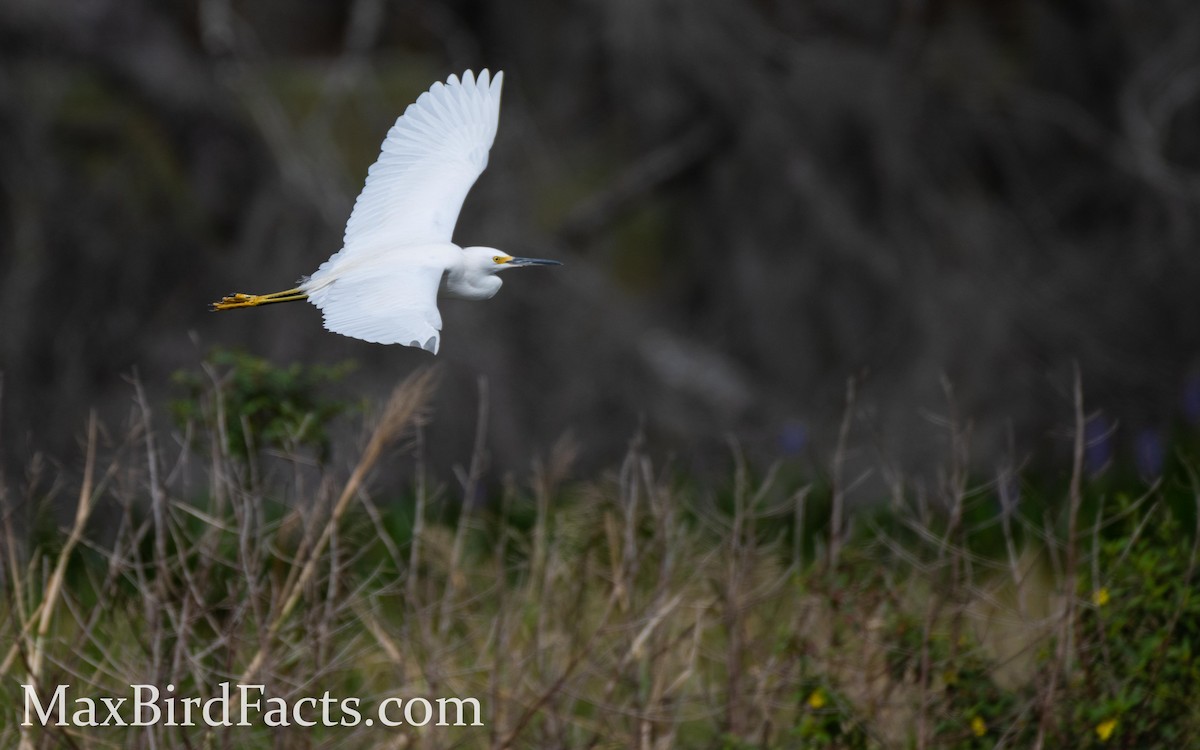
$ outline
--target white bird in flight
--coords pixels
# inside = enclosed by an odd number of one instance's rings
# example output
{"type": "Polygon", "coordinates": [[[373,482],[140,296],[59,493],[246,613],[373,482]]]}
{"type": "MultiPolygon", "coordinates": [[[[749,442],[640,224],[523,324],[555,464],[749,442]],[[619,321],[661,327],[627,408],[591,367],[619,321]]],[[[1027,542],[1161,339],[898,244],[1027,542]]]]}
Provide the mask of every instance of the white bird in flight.
{"type": "Polygon", "coordinates": [[[413,346],[437,354],[443,322],[436,303],[439,290],[447,296],[475,300],[491,299],[503,284],[497,273],[513,267],[559,265],[558,261],[512,256],[491,247],[460,247],[450,240],[466,194],[485,168],[497,128],[503,72],[490,79],[486,68],[476,79],[468,69],[461,79],[452,74],[445,84],[438,82],[409,106],[386,135],[379,158],[372,166],[346,226],[342,248],[293,289],[265,295],[233,294],[211,305],[216,311],[307,299],[322,311],[326,330],[376,343],[413,346]]]}

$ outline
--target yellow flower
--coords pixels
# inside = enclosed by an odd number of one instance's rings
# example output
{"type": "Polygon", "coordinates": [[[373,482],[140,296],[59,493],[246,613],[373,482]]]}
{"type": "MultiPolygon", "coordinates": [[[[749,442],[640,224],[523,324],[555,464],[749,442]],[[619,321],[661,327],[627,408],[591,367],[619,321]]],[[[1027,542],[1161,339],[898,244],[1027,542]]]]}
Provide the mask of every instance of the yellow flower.
{"type": "Polygon", "coordinates": [[[811,693],[807,700],[808,705],[814,710],[818,710],[824,707],[827,702],[823,692],[818,688],[811,693]]]}
{"type": "Polygon", "coordinates": [[[1118,723],[1116,719],[1109,719],[1096,725],[1095,732],[1101,742],[1106,742],[1112,735],[1118,723]]]}
{"type": "Polygon", "coordinates": [[[1099,607],[1102,607],[1108,604],[1110,600],[1110,595],[1108,590],[1106,587],[1102,587],[1094,591],[1092,598],[1093,604],[1099,607]]]}
{"type": "Polygon", "coordinates": [[[977,715],[971,719],[971,730],[976,737],[981,737],[987,733],[987,726],[983,719],[977,715]]]}

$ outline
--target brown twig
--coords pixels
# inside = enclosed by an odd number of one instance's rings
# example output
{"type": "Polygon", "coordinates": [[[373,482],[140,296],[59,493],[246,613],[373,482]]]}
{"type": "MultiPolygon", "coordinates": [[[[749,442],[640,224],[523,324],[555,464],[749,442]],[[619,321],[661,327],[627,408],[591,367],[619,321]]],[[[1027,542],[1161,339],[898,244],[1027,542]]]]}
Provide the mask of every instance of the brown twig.
{"type": "Polygon", "coordinates": [[[268,626],[265,639],[241,676],[241,683],[249,683],[262,667],[267,651],[283,624],[299,602],[304,590],[315,576],[320,561],[351,501],[388,444],[403,430],[415,422],[428,402],[436,381],[436,370],[426,369],[412,375],[395,389],[384,411],[382,419],[372,435],[361,457],[333,507],[321,535],[313,547],[308,551],[300,574],[281,594],[282,605],[268,626]]]}

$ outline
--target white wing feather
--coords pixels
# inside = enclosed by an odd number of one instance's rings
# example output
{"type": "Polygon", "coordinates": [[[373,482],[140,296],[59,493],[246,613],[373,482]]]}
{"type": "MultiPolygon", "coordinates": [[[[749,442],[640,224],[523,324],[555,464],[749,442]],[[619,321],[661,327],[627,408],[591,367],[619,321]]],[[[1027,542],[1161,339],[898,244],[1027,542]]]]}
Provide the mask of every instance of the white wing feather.
{"type": "Polygon", "coordinates": [[[361,243],[378,237],[399,245],[451,241],[452,232],[468,191],[485,168],[497,129],[503,73],[498,72],[490,84],[488,70],[482,71],[477,81],[468,70],[461,81],[453,74],[445,84],[438,82],[411,104],[386,135],[379,159],[370,167],[363,192],[358,197],[345,231],[343,254],[354,254],[361,243]]]}
{"type": "Polygon", "coordinates": [[[372,165],[346,227],[342,248],[301,284],[312,303],[322,310],[327,330],[373,342],[406,344],[437,353],[441,320],[435,301],[446,264],[444,253],[426,251],[438,244],[449,250],[452,233],[467,193],[485,168],[497,128],[503,72],[498,72],[492,80],[485,69],[476,80],[471,71],[435,84],[406,109],[386,135],[379,159],[372,165]]]}
{"type": "Polygon", "coordinates": [[[424,349],[434,354],[438,352],[442,322],[436,299],[443,272],[443,267],[425,262],[424,258],[413,257],[411,263],[404,262],[409,252],[402,250],[389,255],[390,263],[351,266],[333,282],[312,291],[309,298],[323,313],[325,327],[331,331],[380,344],[400,344],[424,349]]]}

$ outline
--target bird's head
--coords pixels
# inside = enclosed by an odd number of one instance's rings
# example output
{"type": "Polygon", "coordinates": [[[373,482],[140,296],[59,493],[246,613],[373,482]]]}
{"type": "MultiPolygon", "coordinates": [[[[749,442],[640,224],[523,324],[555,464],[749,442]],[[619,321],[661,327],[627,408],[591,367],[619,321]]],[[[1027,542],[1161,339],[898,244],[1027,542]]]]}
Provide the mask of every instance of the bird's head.
{"type": "Polygon", "coordinates": [[[486,247],[468,247],[463,250],[467,267],[489,274],[494,274],[510,268],[529,266],[550,266],[561,265],[560,261],[522,257],[515,257],[494,248],[486,247]]]}

